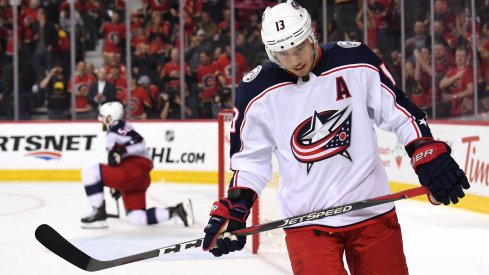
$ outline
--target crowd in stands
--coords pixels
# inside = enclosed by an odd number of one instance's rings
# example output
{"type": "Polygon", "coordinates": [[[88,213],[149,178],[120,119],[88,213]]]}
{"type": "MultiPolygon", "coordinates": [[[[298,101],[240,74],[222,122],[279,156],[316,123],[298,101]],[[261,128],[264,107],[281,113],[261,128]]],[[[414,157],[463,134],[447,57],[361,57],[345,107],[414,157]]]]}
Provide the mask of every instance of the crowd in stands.
{"type": "MultiPolygon", "coordinates": [[[[390,68],[394,71],[400,86],[403,65],[405,70],[406,92],[407,96],[430,116],[433,116],[433,100],[437,118],[457,118],[474,116],[476,103],[485,120],[489,114],[489,1],[485,0],[476,1],[476,21],[475,32],[477,54],[474,58],[472,47],[473,36],[472,29],[470,1],[440,0],[434,0],[434,22],[431,26],[430,1],[406,1],[405,5],[406,15],[406,30],[407,36],[405,42],[406,63],[402,64],[402,58],[400,40],[400,12],[399,1],[391,0],[369,0],[367,13],[368,35],[367,43],[376,53],[387,61],[390,68]],[[474,83],[473,62],[477,62],[476,83],[474,83]],[[434,32],[434,46],[432,51],[431,27],[434,32]],[[477,99],[474,101],[474,92],[476,85],[478,90],[477,99]],[[432,79],[433,75],[435,85],[433,90],[432,79]],[[432,53],[435,57],[432,65],[432,53]]],[[[356,19],[356,23],[359,30],[364,29],[363,10],[359,10],[356,19]]]]}
{"type": "MultiPolygon", "coordinates": [[[[175,119],[181,116],[181,100],[180,85],[184,86],[185,118],[215,118],[219,109],[232,107],[231,98],[231,80],[230,13],[228,1],[186,1],[184,11],[185,83],[180,83],[180,54],[178,1],[143,0],[142,7],[130,15],[131,40],[127,40],[124,19],[125,1],[80,0],[75,2],[76,59],[75,92],[76,119],[93,119],[97,117],[98,106],[108,101],[117,100],[130,107],[132,119],[175,119]],[[94,50],[100,38],[103,42],[103,66],[95,68],[85,60],[86,51],[94,50]],[[130,54],[132,62],[129,98],[125,61],[130,54]],[[126,43],[130,43],[130,53],[126,52],[126,43]]],[[[36,108],[46,107],[48,119],[70,119],[72,85],[70,74],[70,6],[67,0],[24,0],[19,8],[20,88],[20,119],[29,119],[36,108]]],[[[253,67],[263,62],[266,58],[260,39],[260,15],[267,2],[257,1],[242,1],[236,16],[236,83],[253,67]]],[[[7,0],[0,2],[0,50],[2,70],[0,77],[0,104],[6,117],[12,118],[12,99],[13,81],[12,68],[13,50],[12,9],[7,0]]]]}
{"type": "MultiPolygon", "coordinates": [[[[141,0],[142,7],[130,14],[130,41],[126,40],[125,13],[125,0],[76,0],[75,5],[76,68],[75,85],[76,119],[96,119],[99,106],[105,102],[117,100],[130,107],[131,119],[177,119],[181,117],[181,106],[186,118],[215,118],[219,110],[232,107],[231,96],[231,32],[229,0],[198,0],[184,1],[184,42],[179,39],[179,9],[177,0],[141,0]],[[96,68],[85,60],[86,52],[95,50],[101,40],[103,65],[96,68]],[[180,82],[180,46],[183,42],[185,83],[180,82]],[[131,56],[131,81],[128,88],[126,61],[131,56]],[[182,84],[184,88],[184,100],[179,90],[182,84]],[[130,53],[126,52],[126,43],[130,43],[130,53]]],[[[352,0],[328,1],[327,37],[329,41],[348,40],[363,41],[364,22],[367,23],[367,45],[382,57],[401,83],[402,65],[405,69],[406,95],[432,117],[434,99],[437,118],[453,118],[473,115],[476,103],[480,113],[489,113],[489,0],[477,0],[476,28],[477,56],[472,55],[470,1],[434,0],[435,21],[433,25],[435,36],[434,52],[435,64],[431,62],[430,10],[429,1],[420,0],[406,1],[406,63],[402,63],[400,31],[400,9],[398,0],[368,0],[367,21],[363,20],[362,4],[352,0]],[[473,83],[473,61],[478,63],[477,83],[473,83]],[[474,101],[474,86],[478,86],[478,98],[474,101]],[[435,75],[435,89],[433,94],[432,81],[435,75]]],[[[70,55],[70,8],[67,0],[22,0],[19,9],[19,111],[20,119],[30,119],[34,110],[45,107],[48,119],[70,119],[71,98],[70,55]]],[[[267,60],[260,36],[260,22],[263,9],[276,1],[236,0],[235,8],[236,84],[251,69],[267,60]]],[[[0,118],[12,119],[13,48],[12,9],[8,0],[0,0],[0,118]]],[[[323,40],[321,6],[322,1],[298,1],[311,12],[319,42],[323,40]]]]}

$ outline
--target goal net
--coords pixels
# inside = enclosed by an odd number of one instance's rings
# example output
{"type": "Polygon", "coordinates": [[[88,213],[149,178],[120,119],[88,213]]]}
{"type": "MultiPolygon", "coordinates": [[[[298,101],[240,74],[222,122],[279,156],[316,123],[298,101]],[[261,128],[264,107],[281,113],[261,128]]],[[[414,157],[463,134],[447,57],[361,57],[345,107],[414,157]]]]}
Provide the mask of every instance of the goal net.
{"type": "MultiPolygon", "coordinates": [[[[233,110],[221,110],[218,115],[218,139],[219,137],[218,182],[219,186],[218,191],[218,199],[222,198],[226,196],[230,180],[232,176],[232,172],[229,168],[230,162],[230,132],[233,115],[233,110]]],[[[273,177],[266,187],[253,207],[251,216],[248,220],[248,226],[250,226],[249,222],[251,219],[252,225],[256,225],[271,222],[279,219],[277,198],[278,184],[278,163],[274,155],[272,162],[273,168],[273,177]]],[[[282,229],[276,229],[251,236],[252,242],[252,249],[253,253],[257,253],[286,252],[285,238],[285,234],[282,229]]]]}

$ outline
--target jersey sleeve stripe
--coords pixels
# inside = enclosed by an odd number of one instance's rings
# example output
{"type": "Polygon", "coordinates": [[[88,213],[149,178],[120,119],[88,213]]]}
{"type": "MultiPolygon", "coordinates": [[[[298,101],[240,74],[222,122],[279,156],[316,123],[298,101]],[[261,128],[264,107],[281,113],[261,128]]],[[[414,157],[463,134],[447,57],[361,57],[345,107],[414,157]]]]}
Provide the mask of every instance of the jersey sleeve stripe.
{"type": "Polygon", "coordinates": [[[395,82],[394,78],[387,68],[384,62],[382,62],[379,66],[380,69],[385,76],[390,80],[392,85],[395,86],[396,86],[396,82],[395,82]]]}
{"type": "Polygon", "coordinates": [[[241,152],[244,148],[244,144],[242,140],[243,130],[246,123],[246,118],[248,111],[255,102],[256,102],[268,93],[279,88],[290,85],[295,84],[291,82],[282,82],[284,83],[279,83],[270,87],[266,89],[252,100],[249,102],[246,108],[243,116],[243,120],[240,127],[240,140],[241,146],[239,152],[241,152]]]}
{"type": "Polygon", "coordinates": [[[421,132],[417,124],[416,124],[414,116],[409,113],[405,108],[397,103],[396,96],[394,92],[388,87],[383,83],[381,83],[382,88],[390,94],[393,98],[396,109],[400,110],[406,117],[408,117],[412,124],[418,138],[422,137],[421,136],[421,132]]]}
{"type": "Polygon", "coordinates": [[[375,66],[365,63],[361,63],[357,64],[353,64],[349,65],[341,66],[335,68],[322,73],[321,74],[320,76],[325,76],[339,71],[347,69],[364,68],[368,68],[373,70],[377,72],[379,71],[375,66]]]}

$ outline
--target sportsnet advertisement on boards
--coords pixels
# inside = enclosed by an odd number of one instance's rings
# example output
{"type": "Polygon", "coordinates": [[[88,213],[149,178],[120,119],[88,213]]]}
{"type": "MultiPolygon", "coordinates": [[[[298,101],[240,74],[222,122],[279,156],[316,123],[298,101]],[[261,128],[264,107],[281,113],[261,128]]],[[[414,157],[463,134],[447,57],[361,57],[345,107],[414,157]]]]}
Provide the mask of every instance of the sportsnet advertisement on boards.
{"type": "MultiPolygon", "coordinates": [[[[79,169],[97,162],[106,163],[107,159],[105,148],[105,134],[101,129],[100,123],[92,122],[79,122],[75,123],[0,123],[0,180],[26,180],[23,176],[25,171],[54,170],[57,174],[70,169],[75,176],[61,178],[61,180],[79,180],[79,169]],[[5,175],[5,171],[16,173],[15,177],[5,175]]],[[[217,122],[132,122],[145,139],[149,152],[153,159],[154,171],[179,171],[179,182],[203,182],[216,183],[217,177],[218,149],[217,122]],[[206,177],[206,181],[201,180],[206,177]]],[[[489,197],[489,155],[483,153],[489,151],[489,126],[443,124],[430,123],[434,136],[443,138],[452,148],[453,156],[465,171],[472,186],[467,192],[471,194],[489,197]]],[[[390,181],[418,185],[418,179],[410,165],[409,160],[403,146],[399,144],[395,135],[377,129],[380,153],[390,181]]],[[[35,172],[30,180],[49,180],[54,177],[40,177],[35,172]]],[[[167,173],[161,177],[172,180],[167,173]]]]}
{"type": "MultiPolygon", "coordinates": [[[[2,129],[0,136],[0,149],[2,156],[0,160],[0,170],[7,169],[31,170],[36,169],[80,169],[88,165],[99,162],[106,163],[105,136],[100,123],[34,123],[4,124],[0,125],[2,129]]],[[[180,170],[203,171],[215,171],[217,166],[217,124],[212,122],[184,123],[167,123],[136,122],[132,123],[145,139],[149,152],[153,159],[154,165],[154,170],[180,170]]]]}

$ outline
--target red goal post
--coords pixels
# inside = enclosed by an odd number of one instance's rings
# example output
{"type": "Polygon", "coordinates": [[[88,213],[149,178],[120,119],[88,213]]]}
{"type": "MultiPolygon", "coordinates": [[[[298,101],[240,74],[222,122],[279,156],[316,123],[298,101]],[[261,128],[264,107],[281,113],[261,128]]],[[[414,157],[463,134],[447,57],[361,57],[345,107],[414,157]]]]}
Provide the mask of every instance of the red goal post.
{"type": "MultiPolygon", "coordinates": [[[[233,110],[225,109],[218,112],[218,172],[218,199],[225,197],[229,183],[233,173],[230,169],[230,131],[233,118],[233,110]]],[[[274,175],[272,180],[261,194],[260,199],[256,201],[252,209],[251,218],[252,225],[256,225],[273,221],[278,219],[278,205],[276,201],[276,196],[278,185],[278,175],[275,157],[273,163],[274,169],[274,175]]],[[[256,234],[252,235],[252,249],[253,253],[264,252],[285,252],[285,235],[283,230],[274,230],[260,234],[256,234]]]]}

